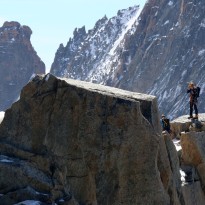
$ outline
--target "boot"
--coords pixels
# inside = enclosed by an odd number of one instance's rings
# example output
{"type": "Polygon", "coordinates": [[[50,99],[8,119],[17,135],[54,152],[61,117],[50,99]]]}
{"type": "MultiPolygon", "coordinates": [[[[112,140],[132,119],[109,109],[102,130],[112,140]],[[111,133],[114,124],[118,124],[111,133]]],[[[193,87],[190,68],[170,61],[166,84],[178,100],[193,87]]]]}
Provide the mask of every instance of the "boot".
{"type": "Polygon", "coordinates": [[[192,119],[193,117],[194,116],[189,116],[188,119],[192,119]]]}
{"type": "Polygon", "coordinates": [[[198,114],[194,116],[194,119],[198,119],[198,114]]]}

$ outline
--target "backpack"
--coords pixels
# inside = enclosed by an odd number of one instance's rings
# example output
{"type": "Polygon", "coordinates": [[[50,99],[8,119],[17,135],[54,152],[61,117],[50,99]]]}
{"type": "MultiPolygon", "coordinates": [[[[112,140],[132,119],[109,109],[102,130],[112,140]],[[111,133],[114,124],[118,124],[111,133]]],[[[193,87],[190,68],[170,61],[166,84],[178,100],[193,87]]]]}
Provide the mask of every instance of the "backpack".
{"type": "Polygon", "coordinates": [[[193,89],[192,97],[196,99],[197,98],[199,97],[200,91],[200,86],[199,88],[198,86],[193,89]]]}
{"type": "Polygon", "coordinates": [[[200,87],[197,86],[196,91],[197,91],[196,96],[199,97],[200,93],[200,87]]]}

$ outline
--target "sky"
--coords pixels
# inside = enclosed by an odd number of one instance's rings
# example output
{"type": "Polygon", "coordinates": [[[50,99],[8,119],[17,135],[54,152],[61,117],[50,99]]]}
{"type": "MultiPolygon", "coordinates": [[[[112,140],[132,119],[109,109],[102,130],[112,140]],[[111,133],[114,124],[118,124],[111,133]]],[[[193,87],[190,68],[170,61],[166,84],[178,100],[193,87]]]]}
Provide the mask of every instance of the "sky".
{"type": "Polygon", "coordinates": [[[105,15],[110,18],[116,15],[118,10],[123,9],[129,8],[130,6],[139,5],[143,7],[146,1],[147,0],[0,0],[0,27],[2,27],[5,21],[16,21],[23,25],[29,26],[32,29],[31,42],[37,54],[46,65],[46,71],[49,72],[51,65],[54,61],[55,53],[62,42],[65,47],[69,39],[73,37],[73,32],[75,28],[80,28],[84,25],[87,31],[93,28],[97,20],[101,19],[105,15]]]}

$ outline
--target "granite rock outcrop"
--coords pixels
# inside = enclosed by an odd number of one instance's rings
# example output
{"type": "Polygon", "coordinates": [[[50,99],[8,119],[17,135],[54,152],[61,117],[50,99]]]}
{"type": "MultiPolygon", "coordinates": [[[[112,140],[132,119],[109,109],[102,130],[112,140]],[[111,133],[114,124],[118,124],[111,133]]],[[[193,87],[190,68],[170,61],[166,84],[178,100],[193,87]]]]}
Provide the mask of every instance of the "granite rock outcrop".
{"type": "Polygon", "coordinates": [[[167,136],[162,137],[156,97],[148,95],[135,93],[109,87],[68,79],[61,79],[48,74],[44,76],[37,75],[23,88],[19,100],[12,105],[5,113],[5,117],[0,125],[0,199],[3,204],[9,205],[27,200],[35,200],[47,204],[54,203],[68,205],[74,204],[97,205],[113,204],[168,205],[174,204],[179,205],[184,203],[181,187],[178,158],[171,139],[167,136]]]}

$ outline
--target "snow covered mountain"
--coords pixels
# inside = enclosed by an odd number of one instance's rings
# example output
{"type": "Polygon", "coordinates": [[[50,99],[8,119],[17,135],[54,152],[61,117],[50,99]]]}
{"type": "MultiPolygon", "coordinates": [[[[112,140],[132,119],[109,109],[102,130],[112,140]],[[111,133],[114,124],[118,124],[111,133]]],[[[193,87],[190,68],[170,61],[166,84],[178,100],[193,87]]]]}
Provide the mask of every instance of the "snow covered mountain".
{"type": "Polygon", "coordinates": [[[121,64],[118,60],[119,55],[116,55],[116,49],[123,48],[125,39],[125,35],[127,32],[134,33],[136,26],[136,20],[140,13],[139,5],[126,9],[119,11],[117,15],[109,20],[106,16],[101,19],[97,21],[94,28],[86,33],[84,26],[80,29],[75,29],[73,38],[69,40],[65,48],[62,44],[61,44],[56,54],[54,62],[52,65],[51,72],[52,73],[60,77],[67,77],[89,81],[104,84],[112,83],[114,78],[119,78],[118,73],[121,64]]]}
{"type": "Polygon", "coordinates": [[[94,28],[86,33],[85,28],[77,29],[74,32],[74,36],[65,47],[61,45],[56,54],[54,62],[51,69],[51,73],[61,77],[68,77],[117,87],[133,91],[156,95],[158,99],[160,111],[172,118],[189,113],[188,96],[186,92],[187,86],[187,82],[192,81],[196,82],[201,88],[201,96],[199,99],[199,112],[205,112],[205,107],[203,106],[205,87],[205,62],[204,58],[205,54],[205,21],[204,14],[205,6],[203,0],[194,0],[190,1],[178,0],[148,0],[142,11],[136,6],[119,11],[117,15],[111,19],[103,18],[97,22],[94,28]]]}

